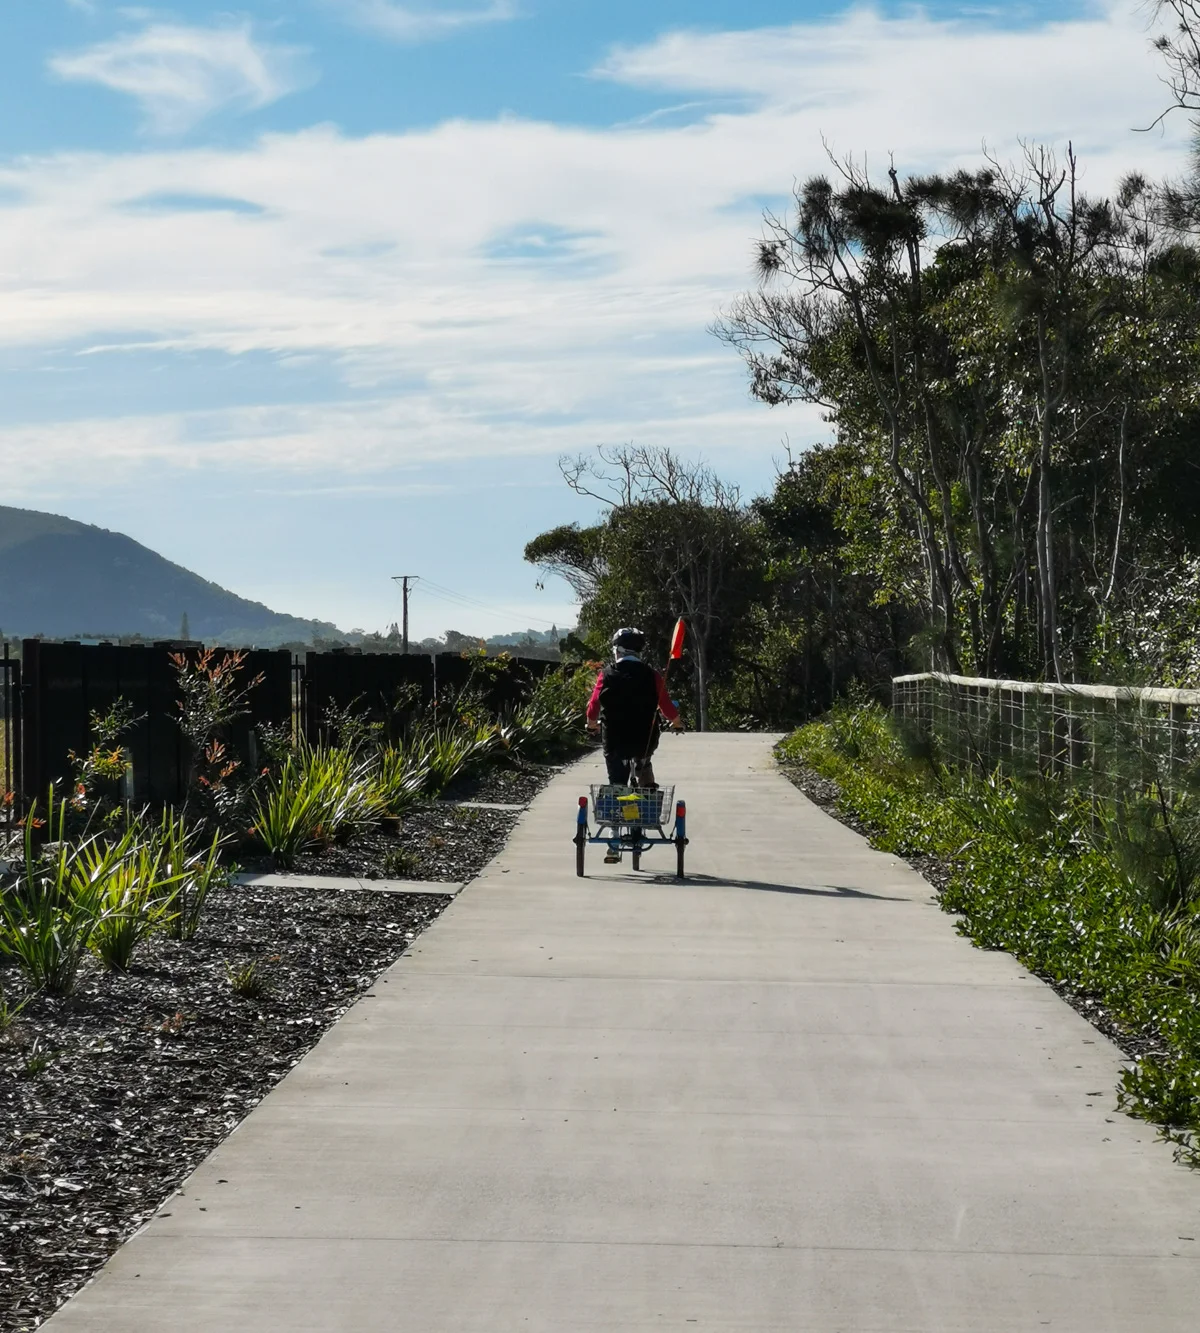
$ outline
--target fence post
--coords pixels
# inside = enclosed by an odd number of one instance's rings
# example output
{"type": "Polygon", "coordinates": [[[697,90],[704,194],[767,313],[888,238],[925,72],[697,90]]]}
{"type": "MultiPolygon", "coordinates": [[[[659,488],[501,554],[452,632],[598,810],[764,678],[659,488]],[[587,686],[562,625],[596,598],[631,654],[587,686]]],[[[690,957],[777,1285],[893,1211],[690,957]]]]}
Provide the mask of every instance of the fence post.
{"type": "Polygon", "coordinates": [[[292,737],[295,744],[306,738],[307,730],[305,675],[304,665],[298,654],[293,656],[292,665],[292,689],[291,693],[292,709],[292,737]]]}
{"type": "Polygon", "coordinates": [[[1170,707],[1170,768],[1172,779],[1178,778],[1189,759],[1189,737],[1188,732],[1189,710],[1188,705],[1174,702],[1170,707]]]}
{"type": "Polygon", "coordinates": [[[1053,746],[1051,762],[1051,771],[1056,776],[1061,776],[1068,771],[1070,756],[1070,695],[1060,695],[1052,689],[1051,695],[1052,739],[1053,746]]]}
{"type": "Polygon", "coordinates": [[[11,656],[9,646],[5,641],[0,678],[4,695],[0,703],[0,721],[4,729],[4,743],[0,761],[0,803],[7,796],[11,798],[11,804],[0,806],[0,822],[14,827],[24,813],[21,764],[21,661],[11,656]]]}
{"type": "Polygon", "coordinates": [[[20,777],[23,800],[30,801],[38,797],[41,784],[41,699],[39,687],[40,642],[36,640],[24,640],[22,646],[22,678],[20,704],[21,718],[21,764],[20,777]]]}

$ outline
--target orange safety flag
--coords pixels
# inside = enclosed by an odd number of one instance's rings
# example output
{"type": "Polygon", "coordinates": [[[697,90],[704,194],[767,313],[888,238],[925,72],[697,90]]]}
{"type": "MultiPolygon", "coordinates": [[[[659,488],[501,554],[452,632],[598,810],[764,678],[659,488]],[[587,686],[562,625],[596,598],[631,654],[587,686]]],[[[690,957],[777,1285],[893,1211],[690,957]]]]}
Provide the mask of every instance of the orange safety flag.
{"type": "Polygon", "coordinates": [[[686,632],[686,625],[684,619],[680,618],[676,624],[671,642],[670,653],[671,660],[677,660],[682,657],[684,648],[686,632]]]}

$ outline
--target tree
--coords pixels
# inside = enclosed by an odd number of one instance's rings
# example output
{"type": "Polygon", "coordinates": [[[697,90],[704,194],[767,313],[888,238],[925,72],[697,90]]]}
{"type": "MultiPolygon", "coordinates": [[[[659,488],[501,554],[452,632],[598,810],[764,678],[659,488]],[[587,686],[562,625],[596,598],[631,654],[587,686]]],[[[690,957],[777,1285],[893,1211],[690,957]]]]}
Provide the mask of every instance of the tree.
{"type": "Polygon", "coordinates": [[[755,501],[754,510],[762,525],[767,565],[766,596],[741,649],[742,678],[752,683],[752,693],[742,702],[746,718],[782,728],[823,713],[840,693],[855,684],[878,688],[907,667],[909,647],[921,628],[921,620],[906,603],[888,593],[874,574],[871,560],[861,561],[856,532],[881,532],[887,520],[882,502],[862,485],[855,455],[841,444],[810,448],[792,459],[778,477],[771,493],[755,501]]]}
{"type": "Polygon", "coordinates": [[[791,224],[768,213],[758,255],[760,288],[738,301],[716,332],[743,352],[750,367],[752,392],[769,405],[799,400],[823,406],[832,418],[848,417],[859,403],[870,405],[870,420],[857,423],[883,447],[877,461],[890,475],[900,503],[912,513],[919,539],[930,613],[940,624],[940,652],[952,669],[960,666],[953,581],[957,552],[954,509],[946,503],[946,481],[929,427],[927,404],[929,372],[924,304],[925,224],[918,206],[904,197],[894,170],[889,191],[878,187],[851,163],[842,164],[840,189],[826,177],[811,178],[796,194],[796,218],[791,224]],[[940,488],[945,523],[940,525],[931,486],[940,488]]]}
{"type": "Polygon", "coordinates": [[[527,545],[526,559],[567,579],[582,601],[581,628],[604,636],[619,624],[633,623],[664,642],[676,617],[686,617],[698,728],[708,729],[710,685],[720,656],[752,601],[752,589],[763,573],[757,554],[757,524],[735,489],[725,484],[703,463],[686,461],[669,450],[630,445],[559,461],[566,482],[576,493],[599,502],[606,512],[602,521],[593,527],[564,526],[543,534],[527,545]]]}
{"type": "Polygon", "coordinates": [[[446,630],[444,637],[444,651],[448,653],[478,653],[483,645],[483,641],[478,636],[466,634],[453,630],[446,630]]]}
{"type": "Polygon", "coordinates": [[[1183,110],[1195,117],[1200,114],[1200,2],[1196,0],[1154,0],[1152,7],[1155,18],[1164,20],[1168,26],[1155,40],[1155,47],[1163,55],[1168,73],[1165,81],[1171,97],[1168,105],[1154,123],[1158,124],[1175,110],[1183,110]]]}
{"type": "Polygon", "coordinates": [[[604,535],[602,527],[582,529],[576,524],[558,526],[540,535],[527,544],[524,554],[526,560],[565,580],[581,603],[586,603],[596,596],[608,571],[604,550],[604,535]]]}
{"type": "Polygon", "coordinates": [[[759,254],[760,287],[738,300],[715,330],[745,355],[754,394],[769,405],[801,400],[823,406],[851,472],[841,490],[849,566],[876,579],[879,598],[921,607],[934,663],[983,675],[1035,673],[1056,679],[1088,673],[1097,626],[1125,596],[1133,455],[1149,460],[1148,444],[1169,414],[1187,413],[1196,378],[1195,291],[1179,278],[1191,262],[1161,227],[1160,195],[1141,178],[1131,178],[1114,200],[1090,200],[1078,191],[1075,154],[1060,165],[1048,151],[1031,148],[1016,169],[989,162],[978,171],[902,180],[894,169],[881,187],[849,162],[836,183],[817,177],[797,190],[794,221],[768,216],[759,254]]]}
{"type": "Polygon", "coordinates": [[[1155,47],[1163,56],[1167,72],[1164,82],[1168,90],[1168,104],[1148,129],[1155,128],[1176,111],[1183,111],[1191,118],[1193,129],[1192,159],[1188,171],[1180,182],[1166,186],[1163,193],[1166,215],[1173,226],[1182,231],[1194,231],[1200,223],[1200,0],[1152,0],[1151,8],[1155,18],[1165,23],[1165,29],[1155,39],[1155,47]]]}

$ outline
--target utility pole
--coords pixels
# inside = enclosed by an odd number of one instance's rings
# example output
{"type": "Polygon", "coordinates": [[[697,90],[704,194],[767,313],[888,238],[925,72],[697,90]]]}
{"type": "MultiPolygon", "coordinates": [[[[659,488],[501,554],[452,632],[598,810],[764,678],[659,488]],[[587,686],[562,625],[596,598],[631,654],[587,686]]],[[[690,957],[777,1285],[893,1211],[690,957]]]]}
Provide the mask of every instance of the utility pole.
{"type": "Polygon", "coordinates": [[[419,576],[408,575],[392,576],[394,581],[400,584],[402,588],[402,651],[406,656],[409,651],[409,608],[410,584],[419,580],[419,576]]]}

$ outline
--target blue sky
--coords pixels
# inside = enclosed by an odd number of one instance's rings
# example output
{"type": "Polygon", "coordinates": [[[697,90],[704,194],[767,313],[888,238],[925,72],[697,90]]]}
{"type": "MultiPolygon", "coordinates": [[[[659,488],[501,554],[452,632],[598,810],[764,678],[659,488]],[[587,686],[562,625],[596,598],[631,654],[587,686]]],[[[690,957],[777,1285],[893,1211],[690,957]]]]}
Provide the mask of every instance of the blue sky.
{"type": "Polygon", "coordinates": [[[749,492],[767,486],[783,449],[822,437],[821,421],[799,409],[771,412],[749,402],[739,362],[704,330],[749,279],[751,246],[763,205],[782,203],[794,179],[822,167],[822,135],[837,149],[918,171],[1015,151],[1022,138],[1077,143],[1092,188],[1104,188],[1132,165],[1163,172],[1179,167],[1181,125],[1150,137],[1131,132],[1160,110],[1159,72],[1138,0],[989,7],[951,3],[861,6],[767,0],[473,0],[404,4],[391,0],[285,0],[133,6],[98,0],[5,0],[0,60],[0,458],[6,500],[118,528],[209,577],[284,610],[374,629],[397,614],[389,573],[423,573],[496,609],[476,614],[419,595],[413,606],[417,632],[492,631],[571,619],[566,588],[538,588],[519,551],[543,527],[591,515],[558,478],[558,454],[629,440],[702,453],[749,492]]]}

